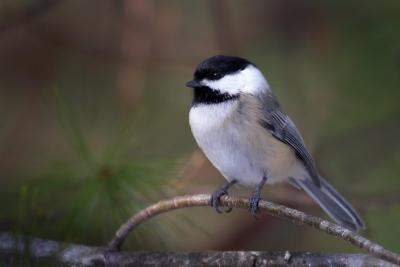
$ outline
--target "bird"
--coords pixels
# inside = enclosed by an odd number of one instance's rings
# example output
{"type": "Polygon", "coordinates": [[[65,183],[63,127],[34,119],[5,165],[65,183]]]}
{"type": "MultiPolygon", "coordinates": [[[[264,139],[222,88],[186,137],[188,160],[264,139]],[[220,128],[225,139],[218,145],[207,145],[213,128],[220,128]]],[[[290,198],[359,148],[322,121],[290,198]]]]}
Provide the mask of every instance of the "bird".
{"type": "Polygon", "coordinates": [[[276,97],[273,93],[265,77],[256,65],[246,59],[236,56],[216,55],[202,61],[196,68],[192,79],[185,86],[193,89],[193,99],[189,114],[189,124],[193,135],[198,145],[209,160],[227,181],[211,194],[211,206],[219,213],[223,213],[220,209],[220,198],[224,195],[228,195],[228,189],[236,184],[255,188],[249,199],[248,209],[252,215],[256,216],[263,186],[283,182],[287,182],[297,188],[305,191],[335,222],[348,229],[355,232],[365,228],[365,223],[348,201],[331,185],[319,174],[315,162],[294,122],[283,111],[276,97]]]}

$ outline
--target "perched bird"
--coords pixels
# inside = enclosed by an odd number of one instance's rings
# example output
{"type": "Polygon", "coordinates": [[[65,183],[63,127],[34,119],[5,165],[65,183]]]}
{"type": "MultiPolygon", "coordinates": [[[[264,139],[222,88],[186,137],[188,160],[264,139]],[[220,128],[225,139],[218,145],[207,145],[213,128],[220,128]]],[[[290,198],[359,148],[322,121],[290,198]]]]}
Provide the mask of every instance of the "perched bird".
{"type": "Polygon", "coordinates": [[[193,88],[194,96],[189,116],[190,127],[197,143],[214,166],[218,169],[228,182],[212,194],[211,205],[220,213],[219,205],[221,196],[227,194],[227,189],[236,183],[249,186],[255,186],[255,190],[249,199],[249,210],[255,217],[261,195],[261,190],[265,183],[273,183],[286,181],[298,188],[302,189],[312,197],[333,220],[354,232],[365,228],[365,224],[357,213],[347,201],[324,179],[319,174],[314,161],[293,121],[282,111],[265,78],[258,68],[248,60],[238,57],[218,55],[205,60],[198,65],[195,71],[193,80],[186,83],[187,87],[193,88]]]}

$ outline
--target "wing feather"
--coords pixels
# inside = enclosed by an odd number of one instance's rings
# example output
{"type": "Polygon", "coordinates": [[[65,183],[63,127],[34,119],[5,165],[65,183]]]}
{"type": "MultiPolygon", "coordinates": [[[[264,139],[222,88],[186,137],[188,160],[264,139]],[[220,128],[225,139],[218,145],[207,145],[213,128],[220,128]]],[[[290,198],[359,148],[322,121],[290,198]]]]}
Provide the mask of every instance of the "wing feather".
{"type": "Polygon", "coordinates": [[[287,144],[293,148],[298,158],[302,161],[310,175],[313,182],[316,186],[320,187],[320,182],[319,175],[312,157],[305,146],[304,141],[300,133],[291,119],[285,114],[280,110],[279,105],[275,97],[270,92],[266,97],[262,99],[263,103],[263,117],[261,120],[261,125],[267,130],[275,137],[279,140],[287,144]]]}

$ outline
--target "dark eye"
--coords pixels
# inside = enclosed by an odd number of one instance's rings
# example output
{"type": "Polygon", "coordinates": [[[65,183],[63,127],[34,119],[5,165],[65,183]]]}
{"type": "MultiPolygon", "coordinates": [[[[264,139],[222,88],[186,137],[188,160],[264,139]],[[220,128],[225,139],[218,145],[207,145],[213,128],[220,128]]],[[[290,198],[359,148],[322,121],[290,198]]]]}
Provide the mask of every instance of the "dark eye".
{"type": "Polygon", "coordinates": [[[214,79],[218,79],[222,77],[221,76],[220,74],[215,72],[215,73],[212,74],[212,78],[214,79]]]}

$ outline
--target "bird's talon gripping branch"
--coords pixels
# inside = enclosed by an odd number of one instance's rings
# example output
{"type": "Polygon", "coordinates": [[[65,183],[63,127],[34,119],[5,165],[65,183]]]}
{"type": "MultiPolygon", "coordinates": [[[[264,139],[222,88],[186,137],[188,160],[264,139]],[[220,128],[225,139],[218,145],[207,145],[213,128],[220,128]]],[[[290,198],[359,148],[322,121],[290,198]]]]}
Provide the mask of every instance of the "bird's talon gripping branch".
{"type": "Polygon", "coordinates": [[[261,191],[264,185],[267,180],[266,176],[264,176],[261,181],[257,186],[255,190],[250,197],[248,205],[249,205],[248,209],[255,219],[257,219],[256,215],[257,215],[258,210],[258,206],[259,202],[261,199],[261,191]]]}
{"type": "Polygon", "coordinates": [[[248,209],[255,219],[257,219],[257,215],[259,208],[258,209],[258,204],[261,199],[261,195],[259,191],[255,190],[249,199],[249,205],[248,209]]]}
{"type": "MultiPolygon", "coordinates": [[[[228,195],[228,188],[229,188],[236,183],[236,180],[232,180],[218,189],[212,193],[210,202],[212,207],[216,210],[216,212],[221,214],[223,212],[219,209],[220,203],[220,198],[224,195],[228,195]]],[[[232,208],[227,208],[224,212],[228,213],[232,211],[232,208]]]]}
{"type": "Polygon", "coordinates": [[[223,212],[219,209],[220,201],[220,197],[224,195],[227,195],[227,190],[224,190],[218,189],[212,193],[211,198],[211,205],[215,210],[216,212],[221,214],[223,212]]]}

